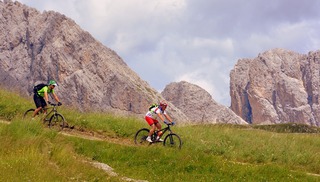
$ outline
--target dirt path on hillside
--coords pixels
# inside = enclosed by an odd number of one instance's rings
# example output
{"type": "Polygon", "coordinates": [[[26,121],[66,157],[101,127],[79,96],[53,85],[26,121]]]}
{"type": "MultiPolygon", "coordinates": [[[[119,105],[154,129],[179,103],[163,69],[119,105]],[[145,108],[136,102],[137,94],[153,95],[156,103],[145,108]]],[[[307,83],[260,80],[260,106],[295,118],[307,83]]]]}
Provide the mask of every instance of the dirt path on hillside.
{"type": "MultiPolygon", "coordinates": [[[[98,141],[104,141],[113,143],[121,145],[132,146],[134,146],[134,142],[133,139],[126,139],[117,137],[107,136],[97,132],[85,130],[80,128],[75,127],[72,129],[68,128],[64,128],[61,132],[60,130],[60,134],[67,136],[82,138],[84,139],[98,141]]],[[[6,124],[10,124],[11,122],[0,119],[0,123],[6,124]]]]}
{"type": "Polygon", "coordinates": [[[6,124],[10,124],[10,122],[3,120],[0,119],[0,123],[6,124]]]}
{"type": "Polygon", "coordinates": [[[87,131],[83,129],[78,129],[76,128],[72,129],[66,128],[59,132],[63,135],[68,136],[81,138],[89,140],[100,141],[104,141],[113,143],[121,145],[132,146],[134,146],[134,143],[133,139],[125,139],[123,138],[115,137],[104,135],[100,133],[92,131],[87,131]]]}

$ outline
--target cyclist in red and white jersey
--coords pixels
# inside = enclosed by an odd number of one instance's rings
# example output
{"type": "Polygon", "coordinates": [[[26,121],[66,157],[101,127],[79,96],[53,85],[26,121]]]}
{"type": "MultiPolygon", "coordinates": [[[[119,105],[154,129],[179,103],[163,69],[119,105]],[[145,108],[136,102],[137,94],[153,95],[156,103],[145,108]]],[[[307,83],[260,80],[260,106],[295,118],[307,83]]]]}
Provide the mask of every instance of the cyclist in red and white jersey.
{"type": "Polygon", "coordinates": [[[169,120],[170,123],[174,124],[174,123],[171,118],[166,112],[167,104],[165,101],[161,101],[159,105],[156,107],[150,109],[146,114],[145,119],[147,122],[151,127],[150,131],[146,140],[149,142],[152,142],[151,137],[151,135],[156,131],[154,130],[158,129],[158,135],[156,139],[158,141],[163,141],[161,138],[162,134],[161,129],[161,125],[157,119],[158,116],[164,123],[168,123],[167,122],[165,119],[169,120]]]}

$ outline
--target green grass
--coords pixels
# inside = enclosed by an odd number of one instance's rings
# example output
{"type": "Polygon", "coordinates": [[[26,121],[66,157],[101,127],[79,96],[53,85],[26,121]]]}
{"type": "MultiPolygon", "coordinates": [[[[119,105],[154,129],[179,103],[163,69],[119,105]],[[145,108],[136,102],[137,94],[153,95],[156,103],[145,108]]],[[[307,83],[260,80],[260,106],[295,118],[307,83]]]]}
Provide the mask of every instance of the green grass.
{"type": "Polygon", "coordinates": [[[184,126],[174,126],[173,130],[183,139],[183,145],[181,150],[166,148],[159,144],[148,146],[134,146],[133,139],[135,132],[142,127],[148,127],[142,118],[122,117],[101,113],[90,113],[86,114],[64,107],[58,109],[64,115],[68,122],[73,124],[79,129],[90,130],[105,136],[107,141],[97,141],[62,135],[43,126],[40,122],[22,120],[22,113],[29,108],[33,107],[32,98],[23,98],[15,94],[0,90],[0,120],[10,121],[11,125],[0,123],[0,181],[125,181],[123,177],[141,180],[160,181],[320,181],[320,138],[318,129],[303,125],[289,124],[264,126],[214,125],[184,126]],[[92,161],[102,162],[111,166],[118,175],[112,176],[100,169],[94,167],[88,162],[92,161]],[[112,139],[117,139],[115,143],[112,139]]]}
{"type": "Polygon", "coordinates": [[[23,122],[14,120],[10,125],[0,125],[0,141],[1,145],[0,156],[0,181],[75,181],[79,180],[94,181],[104,181],[112,179],[102,171],[92,168],[92,166],[87,163],[83,162],[83,157],[74,152],[73,146],[67,142],[65,138],[58,134],[47,129],[44,129],[40,123],[33,122],[23,122]]]}

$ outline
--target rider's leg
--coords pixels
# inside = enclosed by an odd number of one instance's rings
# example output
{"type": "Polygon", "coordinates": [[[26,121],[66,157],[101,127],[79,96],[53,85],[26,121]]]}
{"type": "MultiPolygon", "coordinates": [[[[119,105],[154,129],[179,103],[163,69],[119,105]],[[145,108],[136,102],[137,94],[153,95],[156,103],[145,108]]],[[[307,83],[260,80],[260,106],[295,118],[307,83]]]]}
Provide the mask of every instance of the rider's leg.
{"type": "Polygon", "coordinates": [[[146,116],[145,119],[150,126],[151,127],[147,138],[145,139],[149,142],[152,142],[151,136],[154,132],[156,128],[155,123],[157,123],[157,120],[154,119],[150,117],[146,116]]]}
{"type": "Polygon", "coordinates": [[[159,139],[162,135],[163,134],[161,130],[161,124],[158,122],[155,124],[157,129],[159,132],[157,133],[159,137],[159,139]]]}
{"type": "Polygon", "coordinates": [[[162,134],[163,134],[161,130],[161,125],[158,121],[156,124],[156,127],[158,131],[156,141],[158,141],[162,142],[163,140],[161,138],[162,134]]]}
{"type": "Polygon", "coordinates": [[[151,144],[153,142],[151,136],[154,132],[156,128],[155,125],[156,124],[151,124],[151,126],[150,124],[151,128],[149,132],[148,137],[147,136],[146,141],[150,142],[151,144]]]}
{"type": "Polygon", "coordinates": [[[44,101],[43,97],[40,97],[41,106],[43,109],[43,114],[46,115],[47,113],[47,104],[45,100],[44,101]]]}
{"type": "Polygon", "coordinates": [[[44,109],[44,114],[46,114],[46,109],[45,109],[47,105],[45,99],[44,101],[43,97],[39,96],[38,94],[34,94],[34,98],[32,99],[34,99],[34,103],[35,103],[37,110],[36,108],[33,114],[33,117],[35,117],[40,110],[43,109],[44,109]]]}
{"type": "Polygon", "coordinates": [[[40,107],[36,109],[35,110],[32,117],[35,117],[37,114],[42,108],[43,107],[40,107]]]}
{"type": "Polygon", "coordinates": [[[42,106],[41,97],[36,94],[34,94],[34,97],[33,97],[36,108],[34,112],[32,117],[34,118],[37,114],[42,108],[42,106]]]}
{"type": "Polygon", "coordinates": [[[151,128],[148,135],[148,136],[152,137],[151,136],[154,132],[156,128],[155,124],[157,123],[157,120],[154,119],[150,117],[146,116],[145,119],[147,123],[148,123],[151,128]]]}
{"type": "Polygon", "coordinates": [[[151,136],[154,132],[156,129],[156,128],[155,124],[152,124],[151,127],[150,131],[148,135],[148,136],[152,137],[151,136]]]}

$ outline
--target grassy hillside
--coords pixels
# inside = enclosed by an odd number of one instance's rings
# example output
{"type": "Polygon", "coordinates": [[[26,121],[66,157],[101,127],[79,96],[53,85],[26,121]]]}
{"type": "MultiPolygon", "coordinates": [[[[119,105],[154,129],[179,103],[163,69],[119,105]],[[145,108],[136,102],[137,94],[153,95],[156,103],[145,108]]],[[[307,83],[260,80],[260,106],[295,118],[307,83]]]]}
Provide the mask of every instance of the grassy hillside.
{"type": "Polygon", "coordinates": [[[225,125],[176,126],[172,128],[181,137],[184,143],[181,150],[166,148],[160,144],[148,146],[135,146],[133,140],[134,135],[137,130],[148,125],[142,119],[134,118],[118,117],[102,113],[92,113],[86,114],[64,107],[58,109],[65,116],[68,122],[75,125],[77,129],[100,136],[101,140],[95,140],[91,138],[63,135],[63,131],[59,133],[46,128],[38,119],[33,121],[21,119],[24,111],[33,106],[32,98],[23,98],[15,94],[0,90],[0,120],[9,122],[9,124],[0,121],[0,181],[125,181],[129,179],[153,181],[284,181],[320,181],[320,140],[319,129],[300,125],[245,126],[225,125]],[[98,162],[106,164],[113,168],[113,173],[105,171],[94,166],[93,162],[98,162]]]}

